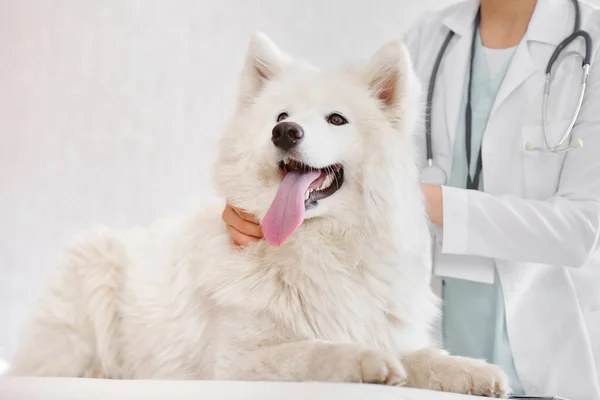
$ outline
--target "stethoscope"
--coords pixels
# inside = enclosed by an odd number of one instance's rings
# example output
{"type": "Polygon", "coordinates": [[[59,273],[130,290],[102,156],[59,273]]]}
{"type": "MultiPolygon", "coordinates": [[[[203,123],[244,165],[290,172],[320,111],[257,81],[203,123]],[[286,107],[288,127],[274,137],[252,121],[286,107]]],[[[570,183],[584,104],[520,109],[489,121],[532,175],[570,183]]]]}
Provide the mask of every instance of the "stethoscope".
{"type": "MultiPolygon", "coordinates": [[[[546,76],[542,108],[542,118],[544,142],[544,146],[537,146],[532,143],[527,143],[525,147],[526,151],[537,151],[549,153],[560,153],[584,146],[582,140],[577,138],[570,141],[567,146],[562,146],[570,136],[574,125],[578,117],[582,104],[586,88],[587,78],[589,74],[592,43],[591,37],[587,32],[580,29],[580,13],[578,0],[572,0],[575,11],[575,22],[573,32],[558,45],[550,57],[546,69],[546,76]],[[583,72],[577,105],[567,129],[558,143],[553,146],[548,142],[547,127],[547,106],[552,78],[552,67],[565,48],[579,36],[585,40],[585,54],[582,65],[583,72]]],[[[431,114],[434,89],[438,70],[442,59],[448,45],[455,33],[451,30],[446,37],[439,51],[433,67],[432,73],[429,83],[427,96],[425,121],[426,137],[426,150],[427,164],[422,170],[420,176],[421,182],[436,185],[444,185],[447,181],[447,176],[443,169],[433,161],[431,126],[431,114]]],[[[473,71],[473,64],[476,39],[480,22],[480,8],[476,15],[471,46],[467,101],[465,113],[465,136],[467,165],[471,165],[471,138],[472,124],[471,87],[473,71]]],[[[482,167],[481,147],[480,147],[474,176],[467,172],[467,189],[478,189],[482,167]]],[[[579,54],[575,52],[568,52],[561,61],[570,55],[579,54]]]]}

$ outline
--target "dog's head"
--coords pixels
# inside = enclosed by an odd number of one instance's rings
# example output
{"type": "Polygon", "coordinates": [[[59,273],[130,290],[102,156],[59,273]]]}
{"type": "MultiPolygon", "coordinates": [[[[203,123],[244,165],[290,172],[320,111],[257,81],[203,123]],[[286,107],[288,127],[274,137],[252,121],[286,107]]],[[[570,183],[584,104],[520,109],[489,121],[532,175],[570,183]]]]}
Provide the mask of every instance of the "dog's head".
{"type": "Polygon", "coordinates": [[[414,74],[406,48],[399,42],[390,43],[360,65],[322,72],[308,64],[293,59],[281,51],[263,34],[256,34],[251,41],[242,75],[237,111],[222,139],[215,171],[216,185],[221,194],[232,204],[260,217],[265,237],[270,244],[279,245],[306,219],[342,220],[380,206],[379,201],[392,202],[398,197],[390,194],[400,185],[414,183],[416,176],[408,137],[418,114],[419,84],[414,74]]]}

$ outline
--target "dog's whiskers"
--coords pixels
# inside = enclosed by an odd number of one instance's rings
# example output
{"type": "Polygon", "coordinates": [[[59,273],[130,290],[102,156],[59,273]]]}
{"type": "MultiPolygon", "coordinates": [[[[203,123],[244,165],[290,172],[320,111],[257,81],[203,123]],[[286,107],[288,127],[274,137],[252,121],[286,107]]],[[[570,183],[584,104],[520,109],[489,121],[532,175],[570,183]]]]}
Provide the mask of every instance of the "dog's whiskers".
{"type": "Polygon", "coordinates": [[[337,174],[333,173],[334,178],[336,186],[339,190],[340,186],[340,185],[338,181],[338,177],[337,174]]]}

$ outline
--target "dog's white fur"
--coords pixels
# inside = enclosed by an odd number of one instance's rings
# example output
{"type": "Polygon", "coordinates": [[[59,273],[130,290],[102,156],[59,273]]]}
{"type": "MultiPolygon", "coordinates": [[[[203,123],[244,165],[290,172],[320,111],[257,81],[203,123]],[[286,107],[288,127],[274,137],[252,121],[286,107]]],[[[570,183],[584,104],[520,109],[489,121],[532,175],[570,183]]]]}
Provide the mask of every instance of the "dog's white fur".
{"type": "Polygon", "coordinates": [[[340,190],[309,212],[300,228],[279,248],[260,241],[241,251],[234,250],[220,217],[222,206],[206,208],[196,215],[163,221],[149,228],[125,232],[103,231],[92,235],[70,251],[64,268],[41,302],[13,364],[12,374],[122,378],[211,379],[374,382],[486,395],[502,395],[507,391],[505,374],[482,361],[451,356],[431,346],[431,326],[438,313],[438,301],[430,289],[430,240],[410,135],[418,119],[420,88],[404,46],[397,42],[389,43],[364,64],[323,72],[283,54],[264,34],[253,37],[244,67],[237,110],[221,142],[215,173],[216,187],[229,202],[263,218],[282,180],[276,166],[281,157],[269,139],[277,116],[284,109],[306,132],[298,151],[303,162],[319,168],[339,162],[345,169],[345,181],[340,190]],[[333,111],[343,113],[351,123],[341,126],[328,125],[325,116],[333,111]]]}

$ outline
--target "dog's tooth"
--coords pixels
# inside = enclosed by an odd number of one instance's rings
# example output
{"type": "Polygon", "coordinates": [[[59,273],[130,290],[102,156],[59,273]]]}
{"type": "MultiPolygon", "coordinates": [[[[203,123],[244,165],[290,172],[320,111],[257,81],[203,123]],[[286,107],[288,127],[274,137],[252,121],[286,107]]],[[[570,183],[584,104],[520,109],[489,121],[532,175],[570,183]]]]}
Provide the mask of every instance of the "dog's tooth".
{"type": "Polygon", "coordinates": [[[320,188],[320,190],[322,190],[329,187],[331,185],[332,181],[332,174],[328,174],[324,180],[320,188]]]}
{"type": "Polygon", "coordinates": [[[308,189],[305,194],[305,200],[308,200],[310,195],[310,191],[308,189]]]}

